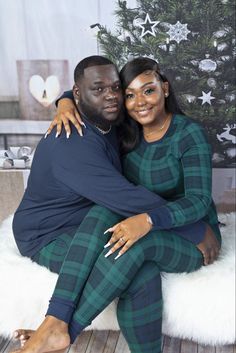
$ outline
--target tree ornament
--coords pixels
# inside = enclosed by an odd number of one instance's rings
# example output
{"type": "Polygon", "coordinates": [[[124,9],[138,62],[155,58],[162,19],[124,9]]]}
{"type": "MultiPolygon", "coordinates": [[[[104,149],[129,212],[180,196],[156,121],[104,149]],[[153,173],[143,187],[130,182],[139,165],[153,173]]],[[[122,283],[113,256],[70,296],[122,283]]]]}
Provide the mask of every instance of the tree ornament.
{"type": "Polygon", "coordinates": [[[147,34],[151,34],[152,36],[156,36],[154,28],[155,28],[160,21],[151,21],[148,12],[146,15],[145,21],[137,24],[138,26],[142,28],[141,38],[145,36],[147,34]]]}
{"type": "Polygon", "coordinates": [[[197,98],[202,100],[202,105],[205,105],[203,104],[208,103],[210,106],[211,104],[211,100],[215,99],[215,97],[211,96],[211,91],[210,91],[207,93],[203,91],[202,92],[202,96],[197,98]]]}
{"type": "Polygon", "coordinates": [[[220,58],[223,62],[228,61],[232,58],[231,57],[230,55],[223,55],[225,56],[221,56],[220,58]]]}
{"type": "MultiPolygon", "coordinates": [[[[217,67],[217,63],[214,61],[208,58],[201,60],[199,64],[199,70],[207,72],[213,72],[215,71],[217,67]]],[[[205,56],[208,57],[208,54],[205,56]]]]}
{"type": "Polygon", "coordinates": [[[119,31],[117,38],[122,41],[126,41],[128,37],[131,41],[130,34],[127,30],[121,30],[123,31],[119,31]]]}
{"type": "Polygon", "coordinates": [[[226,100],[230,102],[234,101],[236,96],[235,95],[234,93],[230,94],[226,94],[225,99],[226,97],[226,100]]]}
{"type": "Polygon", "coordinates": [[[225,127],[223,128],[224,132],[221,133],[216,135],[218,140],[221,142],[226,141],[224,140],[230,141],[234,144],[236,144],[236,136],[230,132],[232,131],[230,130],[235,130],[236,128],[236,124],[233,124],[231,125],[227,123],[225,127]]]}
{"type": "Polygon", "coordinates": [[[178,20],[177,23],[174,25],[170,25],[170,28],[168,32],[167,33],[169,34],[170,38],[170,40],[175,40],[178,44],[183,40],[187,40],[187,36],[190,32],[187,28],[187,24],[181,24],[178,20]]]}
{"type": "Polygon", "coordinates": [[[158,59],[156,58],[155,57],[153,54],[148,54],[150,55],[144,55],[142,56],[153,60],[154,60],[158,62],[158,59]]]}
{"type": "Polygon", "coordinates": [[[199,61],[197,60],[192,60],[190,61],[192,65],[197,66],[199,65],[199,61]]]}
{"type": "Polygon", "coordinates": [[[223,43],[218,44],[217,48],[218,50],[219,51],[223,51],[228,48],[227,42],[226,44],[225,42],[223,43]]]}
{"type": "Polygon", "coordinates": [[[185,94],[184,96],[185,98],[188,102],[189,103],[193,103],[196,99],[197,98],[193,95],[189,94],[185,94]]]}
{"type": "Polygon", "coordinates": [[[209,78],[207,81],[208,86],[212,88],[216,88],[216,80],[213,78],[209,78]]]}
{"type": "Polygon", "coordinates": [[[142,18],[136,16],[133,20],[133,26],[136,27],[140,25],[143,21],[143,19],[140,19],[142,18]]]}
{"type": "Polygon", "coordinates": [[[223,30],[219,30],[213,33],[213,34],[215,38],[220,38],[224,37],[227,33],[227,30],[225,29],[221,29],[223,30]]]}

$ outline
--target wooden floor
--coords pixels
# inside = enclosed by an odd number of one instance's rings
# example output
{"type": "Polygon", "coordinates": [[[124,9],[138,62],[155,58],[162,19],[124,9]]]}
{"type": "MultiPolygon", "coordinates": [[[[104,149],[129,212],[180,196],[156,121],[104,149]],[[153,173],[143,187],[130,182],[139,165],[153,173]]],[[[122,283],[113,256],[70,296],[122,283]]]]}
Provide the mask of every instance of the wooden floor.
{"type": "MultiPolygon", "coordinates": [[[[87,332],[83,332],[75,343],[68,349],[67,353],[130,353],[127,345],[121,333],[113,331],[89,331],[87,332]]],[[[162,353],[236,353],[236,345],[222,346],[213,347],[211,346],[205,346],[199,345],[193,342],[171,338],[167,336],[163,336],[163,344],[162,353]]],[[[18,349],[18,343],[14,340],[7,340],[0,337],[0,353],[9,353],[13,350],[18,349]]]]}

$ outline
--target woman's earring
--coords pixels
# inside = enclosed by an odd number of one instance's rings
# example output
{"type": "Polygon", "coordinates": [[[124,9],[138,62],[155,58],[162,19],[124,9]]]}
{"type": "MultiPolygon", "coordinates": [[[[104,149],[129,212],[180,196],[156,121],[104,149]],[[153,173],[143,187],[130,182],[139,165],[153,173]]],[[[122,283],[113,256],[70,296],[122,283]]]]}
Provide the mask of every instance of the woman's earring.
{"type": "Polygon", "coordinates": [[[78,105],[79,101],[80,100],[76,99],[75,100],[76,105],[78,105]]]}
{"type": "Polygon", "coordinates": [[[167,93],[165,93],[165,97],[168,97],[170,95],[167,93]]]}

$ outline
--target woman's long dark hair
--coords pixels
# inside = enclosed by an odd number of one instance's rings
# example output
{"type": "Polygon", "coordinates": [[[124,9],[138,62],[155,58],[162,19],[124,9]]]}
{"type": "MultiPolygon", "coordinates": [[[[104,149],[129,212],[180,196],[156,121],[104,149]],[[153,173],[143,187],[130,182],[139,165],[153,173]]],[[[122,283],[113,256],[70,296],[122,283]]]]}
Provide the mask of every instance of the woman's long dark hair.
{"type": "MultiPolygon", "coordinates": [[[[157,62],[149,58],[143,57],[138,57],[129,62],[121,69],[120,73],[120,77],[124,94],[125,94],[125,90],[129,85],[136,77],[144,72],[148,71],[152,71],[156,72],[162,82],[168,82],[169,86],[169,95],[165,99],[165,108],[168,113],[179,114],[184,114],[179,106],[172,87],[169,81],[165,75],[160,72],[160,68],[157,62]]],[[[125,111],[125,116],[123,121],[118,130],[118,134],[119,138],[121,154],[125,154],[131,151],[139,144],[141,135],[141,125],[134,120],[125,111]]]]}

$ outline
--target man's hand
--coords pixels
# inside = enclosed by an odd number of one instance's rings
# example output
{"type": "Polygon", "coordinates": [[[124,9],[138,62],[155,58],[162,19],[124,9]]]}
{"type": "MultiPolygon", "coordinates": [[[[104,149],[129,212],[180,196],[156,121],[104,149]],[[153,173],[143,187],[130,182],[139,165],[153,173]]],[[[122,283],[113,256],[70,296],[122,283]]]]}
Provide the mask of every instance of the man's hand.
{"type": "Polygon", "coordinates": [[[68,98],[64,98],[60,100],[59,99],[58,105],[57,112],[45,135],[45,138],[49,135],[54,127],[57,126],[57,130],[56,137],[57,137],[61,134],[62,126],[62,122],[66,131],[66,135],[68,139],[70,137],[71,131],[69,122],[71,122],[76,128],[81,137],[82,135],[83,137],[81,125],[82,126],[86,127],[85,126],[72,100],[68,98]]]}
{"type": "Polygon", "coordinates": [[[204,265],[212,264],[218,257],[220,249],[220,245],[210,226],[207,225],[207,227],[205,235],[203,241],[197,245],[197,247],[201,252],[203,254],[204,260],[204,265]]]}
{"type": "Polygon", "coordinates": [[[105,233],[109,231],[109,232],[113,232],[112,236],[109,242],[104,246],[107,247],[115,243],[115,244],[105,256],[106,257],[112,254],[118,249],[122,247],[115,259],[116,259],[126,252],[132,245],[142,237],[146,235],[152,228],[152,224],[148,220],[148,214],[146,213],[130,217],[108,229],[105,233]]]}

